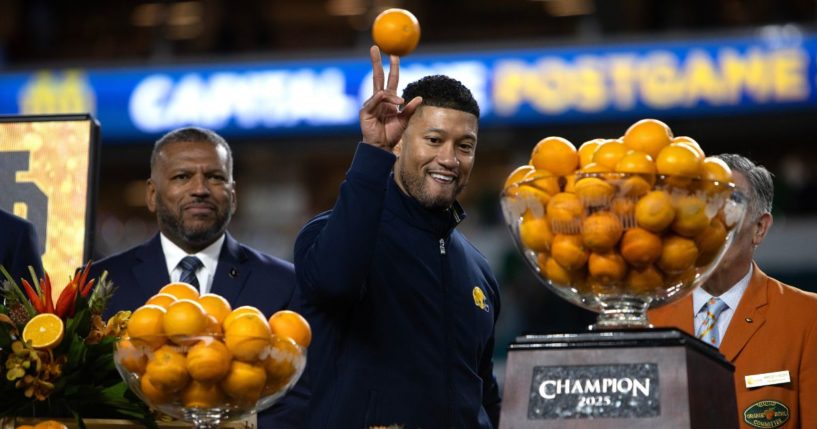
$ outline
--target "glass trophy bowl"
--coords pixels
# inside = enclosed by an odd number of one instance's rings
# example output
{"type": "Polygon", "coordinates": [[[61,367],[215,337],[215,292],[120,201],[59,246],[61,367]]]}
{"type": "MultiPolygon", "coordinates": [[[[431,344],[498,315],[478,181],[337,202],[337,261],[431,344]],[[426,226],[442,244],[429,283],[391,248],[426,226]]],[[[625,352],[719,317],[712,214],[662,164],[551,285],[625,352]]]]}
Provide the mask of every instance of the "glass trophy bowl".
{"type": "Polygon", "coordinates": [[[511,185],[502,192],[501,201],[504,217],[517,247],[530,267],[552,292],[571,303],[599,313],[596,324],[590,326],[591,330],[650,328],[646,310],[672,302],[686,295],[705,281],[723,258],[742,222],[746,207],[745,197],[735,190],[735,184],[674,176],[621,173],[579,173],[569,176],[539,175],[511,185]]]}
{"type": "Polygon", "coordinates": [[[290,390],[300,377],[306,364],[306,350],[289,338],[248,336],[231,342],[220,335],[174,337],[158,336],[119,339],[115,348],[114,359],[117,370],[132,390],[150,407],[174,418],[192,423],[195,428],[215,428],[221,423],[247,417],[271,406],[290,390]]]}

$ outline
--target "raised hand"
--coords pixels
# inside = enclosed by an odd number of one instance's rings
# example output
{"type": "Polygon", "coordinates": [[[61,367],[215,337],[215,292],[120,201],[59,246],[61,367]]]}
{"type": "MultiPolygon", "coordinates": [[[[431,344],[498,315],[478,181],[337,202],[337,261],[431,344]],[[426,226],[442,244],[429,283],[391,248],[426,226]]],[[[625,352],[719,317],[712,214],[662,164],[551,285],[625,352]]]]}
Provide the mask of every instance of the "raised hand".
{"type": "Polygon", "coordinates": [[[421,97],[415,97],[401,109],[398,107],[404,103],[404,99],[396,94],[399,78],[399,57],[390,55],[390,69],[387,82],[385,78],[380,51],[377,46],[371,46],[370,52],[373,74],[373,94],[363,105],[359,113],[363,142],[390,151],[399,142],[411,116],[422,101],[421,97]]]}

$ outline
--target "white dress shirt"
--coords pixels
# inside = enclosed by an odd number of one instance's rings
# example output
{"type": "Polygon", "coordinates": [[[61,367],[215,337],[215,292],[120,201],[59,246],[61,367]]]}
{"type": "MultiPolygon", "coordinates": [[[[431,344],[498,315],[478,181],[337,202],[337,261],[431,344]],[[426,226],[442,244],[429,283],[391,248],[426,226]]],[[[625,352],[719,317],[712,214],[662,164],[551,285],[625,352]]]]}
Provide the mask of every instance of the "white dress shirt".
{"type": "MultiPolygon", "coordinates": [[[[717,321],[717,327],[720,343],[725,338],[726,332],[737,307],[750,281],[752,272],[752,265],[750,264],[747,272],[739,281],[723,294],[718,297],[728,305],[720,314],[717,321]]],[[[713,296],[711,295],[700,286],[693,291],[693,304],[695,332],[699,332],[701,325],[706,319],[706,311],[701,311],[713,296]]]]}
{"type": "Polygon", "coordinates": [[[203,265],[196,273],[199,284],[200,294],[209,293],[211,289],[218,262],[218,258],[225,238],[224,234],[214,242],[199,252],[191,255],[176,245],[162,234],[160,234],[160,239],[168,271],[172,282],[176,282],[180,281],[182,270],[178,265],[183,258],[187,256],[197,256],[203,265]]]}

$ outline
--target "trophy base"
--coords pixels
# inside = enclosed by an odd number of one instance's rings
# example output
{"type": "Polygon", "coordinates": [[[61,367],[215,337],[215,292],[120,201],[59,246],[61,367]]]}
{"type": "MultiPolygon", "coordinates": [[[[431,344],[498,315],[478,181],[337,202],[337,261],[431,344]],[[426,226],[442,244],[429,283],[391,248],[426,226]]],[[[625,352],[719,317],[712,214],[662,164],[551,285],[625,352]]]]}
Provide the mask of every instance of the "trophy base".
{"type": "Polygon", "coordinates": [[[738,429],[738,418],[733,377],[734,367],[714,348],[680,331],[673,329],[646,329],[519,337],[509,348],[500,429],[552,428],[567,429],[640,429],[703,429],[738,429]]]}

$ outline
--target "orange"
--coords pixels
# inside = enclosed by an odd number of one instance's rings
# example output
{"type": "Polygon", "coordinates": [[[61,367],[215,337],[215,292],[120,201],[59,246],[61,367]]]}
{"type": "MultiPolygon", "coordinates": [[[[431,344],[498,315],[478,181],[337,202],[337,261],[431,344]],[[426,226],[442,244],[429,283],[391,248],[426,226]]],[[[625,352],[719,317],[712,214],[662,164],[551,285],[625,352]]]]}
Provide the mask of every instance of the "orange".
{"type": "Polygon", "coordinates": [[[690,137],[686,136],[678,136],[673,139],[672,143],[680,143],[688,146],[698,153],[702,158],[706,156],[700,145],[695,140],[690,137]]]}
{"type": "Polygon", "coordinates": [[[506,180],[503,189],[507,189],[512,186],[521,182],[527,173],[535,170],[534,166],[528,165],[522,165],[513,170],[509,175],[506,180]]]}
{"type": "Polygon", "coordinates": [[[561,233],[579,233],[580,219],[584,211],[583,205],[578,196],[574,194],[565,192],[554,195],[547,204],[547,218],[551,223],[551,228],[554,232],[561,233]]]}
{"type": "Polygon", "coordinates": [[[650,264],[659,258],[661,254],[663,244],[661,238],[657,235],[643,228],[636,227],[626,231],[621,239],[620,250],[623,258],[630,264],[637,267],[642,267],[650,264]]]}
{"type": "Polygon", "coordinates": [[[43,313],[35,316],[28,321],[25,326],[22,333],[23,341],[30,342],[33,348],[41,350],[48,350],[52,349],[60,344],[63,338],[65,329],[62,319],[53,313],[43,313]]]}
{"type": "Polygon", "coordinates": [[[601,164],[595,162],[591,162],[583,166],[579,171],[582,173],[607,173],[612,172],[613,169],[601,164]]]}
{"type": "Polygon", "coordinates": [[[652,157],[645,152],[632,151],[622,157],[615,166],[614,171],[620,173],[630,173],[650,175],[653,175],[658,171],[652,157]]]}
{"type": "Polygon", "coordinates": [[[175,296],[165,293],[158,293],[147,300],[145,304],[148,305],[157,305],[162,307],[166,309],[172,303],[177,301],[177,298],[175,296]]]}
{"type": "Polygon", "coordinates": [[[546,170],[534,170],[527,173],[520,184],[520,186],[531,186],[544,192],[551,196],[560,192],[559,181],[559,176],[556,176],[552,173],[546,170]]]}
{"type": "Polygon", "coordinates": [[[508,188],[507,195],[514,197],[516,201],[522,204],[525,209],[525,213],[529,213],[536,216],[540,217],[544,215],[544,208],[551,198],[551,195],[533,186],[522,185],[522,186],[508,188]]]}
{"type": "Polygon", "coordinates": [[[536,218],[528,213],[524,215],[519,227],[518,235],[523,245],[528,248],[535,251],[540,252],[548,250],[553,237],[549,222],[544,218],[536,218]]]}
{"type": "Polygon", "coordinates": [[[702,186],[705,192],[711,193],[722,190],[727,190],[726,184],[733,182],[731,169],[722,159],[715,157],[708,157],[703,160],[701,176],[703,180],[702,186]]]}
{"type": "Polygon", "coordinates": [[[268,321],[262,316],[250,313],[238,316],[225,331],[225,343],[230,352],[233,354],[234,358],[246,362],[256,362],[264,351],[269,347],[271,335],[271,331],[268,321]]]}
{"type": "Polygon", "coordinates": [[[54,420],[48,420],[41,422],[34,425],[34,429],[68,429],[68,427],[61,423],[54,420]]]}
{"type": "Polygon", "coordinates": [[[649,294],[655,291],[664,285],[664,278],[661,272],[652,265],[647,265],[646,267],[640,268],[634,268],[628,272],[625,283],[629,292],[639,294],[649,294]]]}
{"type": "Polygon", "coordinates": [[[240,361],[234,360],[231,364],[229,372],[220,383],[220,386],[227,395],[235,401],[237,405],[244,407],[254,405],[261,395],[266,382],[267,375],[263,367],[240,361]]]}
{"type": "Polygon", "coordinates": [[[213,383],[222,379],[229,370],[232,357],[231,353],[223,343],[213,338],[208,338],[197,343],[189,349],[186,358],[186,368],[192,379],[200,382],[209,383],[213,383]]]}
{"type": "Polygon", "coordinates": [[[120,339],[117,344],[115,357],[122,366],[131,372],[139,375],[143,374],[146,368],[147,360],[146,350],[139,347],[134,346],[130,340],[126,339],[120,339]]]}
{"type": "Polygon", "coordinates": [[[583,168],[592,162],[594,154],[598,147],[604,140],[599,138],[584,142],[578,149],[579,161],[579,167],[583,168]]]}
{"type": "Polygon", "coordinates": [[[710,223],[708,227],[695,238],[695,243],[699,251],[699,255],[696,261],[696,266],[704,266],[709,264],[717,255],[726,240],[727,234],[726,228],[721,220],[716,217],[710,223]]]}
{"type": "Polygon", "coordinates": [[[305,348],[309,346],[312,336],[310,325],[306,319],[296,312],[289,310],[280,310],[273,314],[268,321],[272,334],[280,337],[289,338],[295,341],[300,346],[305,348]]]}
{"type": "Polygon", "coordinates": [[[583,204],[593,207],[606,205],[614,196],[616,191],[614,186],[602,178],[596,177],[583,177],[578,179],[573,188],[573,192],[579,197],[583,204]]]}
{"type": "Polygon", "coordinates": [[[189,345],[197,341],[189,337],[205,334],[210,323],[203,307],[195,301],[186,299],[180,299],[169,306],[163,320],[164,333],[175,343],[189,345]]]}
{"type": "Polygon", "coordinates": [[[578,168],[579,157],[578,153],[574,145],[564,138],[558,137],[548,137],[539,141],[532,151],[530,164],[536,168],[545,170],[557,176],[565,176],[573,173],[578,168]]]}
{"type": "Polygon", "coordinates": [[[186,299],[195,300],[199,297],[199,293],[197,289],[193,286],[187,283],[181,282],[173,282],[162,287],[159,291],[159,293],[165,293],[173,296],[177,299],[186,299]]]}
{"type": "Polygon", "coordinates": [[[670,127],[661,121],[654,119],[642,119],[629,127],[623,138],[624,144],[631,149],[645,153],[649,155],[653,158],[657,157],[660,151],[665,147],[671,143],[673,136],[670,127]]]}
{"type": "Polygon", "coordinates": [[[617,252],[612,251],[603,253],[591,252],[588,261],[588,270],[590,275],[602,283],[606,284],[615,283],[621,280],[625,277],[627,271],[627,267],[623,258],[617,252]]]}
{"type": "Polygon", "coordinates": [[[167,403],[171,401],[172,392],[166,392],[159,389],[154,385],[152,379],[147,375],[145,375],[140,378],[140,391],[146,402],[150,405],[159,405],[167,403]]]}
{"type": "Polygon", "coordinates": [[[688,238],[675,235],[669,235],[663,240],[662,253],[657,264],[666,273],[677,273],[682,272],[692,267],[698,257],[699,253],[694,241],[688,238]]]}
{"type": "Polygon", "coordinates": [[[257,308],[252,306],[242,306],[233,310],[225,319],[222,324],[225,331],[228,329],[234,319],[244,314],[256,314],[260,316],[266,320],[266,316],[257,308]]]}
{"type": "Polygon", "coordinates": [[[636,203],[634,214],[637,225],[650,231],[658,233],[667,228],[672,222],[675,216],[675,211],[672,205],[672,199],[665,191],[657,190],[648,193],[636,203]]]}
{"type": "Polygon", "coordinates": [[[181,396],[182,404],[187,408],[196,408],[207,409],[222,405],[226,401],[226,396],[217,384],[208,384],[193,380],[181,391],[181,396]]]}
{"type": "Polygon", "coordinates": [[[267,375],[267,385],[265,389],[277,389],[288,383],[296,371],[296,366],[302,355],[301,351],[294,340],[284,337],[275,337],[272,342],[269,356],[262,362],[267,375]]]}
{"type": "Polygon", "coordinates": [[[127,334],[135,345],[146,345],[153,349],[157,348],[166,342],[166,338],[164,334],[163,320],[166,312],[166,308],[155,305],[144,305],[133,312],[128,322],[127,329],[127,334]]]}
{"type": "Polygon", "coordinates": [[[586,263],[589,256],[589,250],[585,248],[580,235],[556,234],[552,242],[551,255],[561,266],[568,270],[573,271],[582,268],[586,263]]]}
{"type": "Polygon", "coordinates": [[[155,351],[148,363],[146,369],[145,376],[149,377],[153,386],[159,390],[166,393],[177,392],[186,386],[189,380],[189,375],[186,368],[186,358],[175,346],[165,345],[155,351]]]}
{"type": "Polygon", "coordinates": [[[657,172],[664,175],[677,176],[685,178],[690,178],[699,177],[703,161],[703,157],[689,146],[681,143],[672,143],[661,150],[656,159],[657,172]]]}
{"type": "Polygon", "coordinates": [[[623,179],[619,185],[621,195],[634,198],[640,197],[652,190],[655,180],[655,176],[649,175],[632,175],[623,179]]]}
{"type": "Polygon", "coordinates": [[[412,13],[407,10],[398,8],[392,8],[382,11],[375,19],[372,28],[372,36],[374,41],[382,51],[392,55],[403,56],[412,52],[417,46],[419,42],[421,34],[420,26],[418,20],[412,13]]]}
{"type": "Polygon", "coordinates": [[[221,296],[216,294],[208,293],[200,296],[197,301],[201,305],[205,312],[207,314],[215,317],[218,323],[221,324],[231,312],[232,310],[231,306],[227,300],[221,296]]]}
{"type": "Polygon", "coordinates": [[[594,154],[593,163],[601,165],[608,169],[609,171],[613,171],[618,162],[631,150],[619,140],[607,140],[599,145],[594,154]]]}
{"type": "Polygon", "coordinates": [[[585,218],[582,223],[582,230],[581,235],[585,246],[590,249],[598,252],[608,250],[615,246],[621,237],[623,232],[622,224],[617,216],[607,211],[599,211],[585,218]]]}
{"type": "Polygon", "coordinates": [[[700,233],[709,226],[710,220],[706,213],[706,204],[704,200],[694,195],[688,195],[679,198],[676,204],[675,218],[671,226],[672,230],[681,235],[687,237],[694,237],[700,233]]]}
{"type": "Polygon", "coordinates": [[[541,253],[537,255],[537,264],[541,273],[552,282],[559,285],[567,286],[573,283],[573,273],[560,265],[558,263],[554,258],[548,258],[546,254],[541,253]]]}
{"type": "Polygon", "coordinates": [[[34,426],[30,425],[19,425],[18,427],[17,425],[15,429],[34,429],[34,426]]]}

